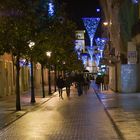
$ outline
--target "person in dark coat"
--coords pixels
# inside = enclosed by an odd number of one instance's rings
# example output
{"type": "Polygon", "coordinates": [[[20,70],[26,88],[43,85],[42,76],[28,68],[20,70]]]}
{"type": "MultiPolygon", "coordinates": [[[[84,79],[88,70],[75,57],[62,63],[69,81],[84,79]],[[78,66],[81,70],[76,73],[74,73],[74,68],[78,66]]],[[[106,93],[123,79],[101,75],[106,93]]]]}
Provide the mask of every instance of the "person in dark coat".
{"type": "Polygon", "coordinates": [[[72,82],[72,80],[70,76],[68,75],[66,75],[65,81],[66,91],[67,97],[70,98],[70,89],[72,82]]]}
{"type": "Polygon", "coordinates": [[[88,76],[84,78],[84,90],[86,94],[89,89],[90,85],[90,80],[88,76]]]}
{"type": "Polygon", "coordinates": [[[97,75],[95,83],[96,83],[98,89],[100,90],[101,88],[101,84],[103,83],[103,79],[102,75],[97,75]]]}
{"type": "Polygon", "coordinates": [[[64,86],[64,80],[62,76],[63,75],[59,75],[57,80],[56,83],[56,84],[58,88],[59,94],[59,98],[60,96],[63,100],[62,92],[64,91],[62,90],[64,86]]]}
{"type": "Polygon", "coordinates": [[[109,75],[107,74],[105,74],[103,78],[104,78],[104,90],[108,90],[109,79],[109,75]]]}
{"type": "Polygon", "coordinates": [[[77,86],[78,94],[78,96],[81,96],[83,94],[83,90],[84,78],[82,73],[78,73],[80,74],[77,74],[75,78],[77,86]]]}

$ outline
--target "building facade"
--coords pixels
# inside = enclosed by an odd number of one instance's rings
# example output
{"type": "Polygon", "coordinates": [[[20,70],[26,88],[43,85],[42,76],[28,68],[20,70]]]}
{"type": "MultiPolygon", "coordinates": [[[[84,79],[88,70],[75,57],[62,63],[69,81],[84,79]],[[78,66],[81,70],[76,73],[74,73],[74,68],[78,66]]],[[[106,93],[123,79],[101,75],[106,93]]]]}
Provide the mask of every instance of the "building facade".
{"type": "Polygon", "coordinates": [[[102,1],[102,0],[100,2],[103,10],[102,13],[104,21],[107,23],[106,26],[103,26],[103,30],[107,33],[105,34],[108,38],[109,40],[105,51],[107,51],[106,54],[106,61],[108,61],[110,80],[110,88],[116,91],[121,92],[135,92],[140,91],[139,78],[138,80],[139,75],[138,70],[139,72],[139,61],[132,61],[136,63],[129,63],[128,58],[129,56],[129,60],[135,59],[136,60],[137,59],[139,55],[139,51],[137,51],[138,46],[137,46],[135,41],[133,39],[132,33],[132,29],[136,27],[134,25],[138,22],[139,18],[139,2],[136,2],[132,0],[115,0],[109,1],[111,0],[106,0],[102,1]],[[136,50],[132,49],[128,49],[133,47],[133,45],[131,47],[130,44],[133,44],[136,46],[136,50]]]}

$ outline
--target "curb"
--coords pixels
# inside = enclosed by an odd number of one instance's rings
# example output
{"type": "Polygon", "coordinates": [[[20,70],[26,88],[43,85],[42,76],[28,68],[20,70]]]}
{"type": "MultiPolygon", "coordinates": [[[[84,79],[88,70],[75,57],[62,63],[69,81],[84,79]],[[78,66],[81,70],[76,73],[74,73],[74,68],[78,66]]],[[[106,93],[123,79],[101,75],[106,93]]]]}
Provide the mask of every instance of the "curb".
{"type": "MultiPolygon", "coordinates": [[[[41,102],[41,101],[36,104],[35,106],[34,104],[34,107],[29,109],[29,112],[28,110],[14,111],[13,114],[15,115],[13,119],[5,124],[4,126],[0,128],[0,131],[4,131],[5,131],[7,127],[22,117],[31,111],[35,110],[36,109],[40,106],[52,99],[53,97],[57,96],[57,91],[53,93],[52,94],[51,96],[47,96],[45,101],[41,102]],[[21,114],[17,114],[21,112],[22,112],[24,113],[21,114]]],[[[3,133],[1,132],[0,132],[0,134],[3,133]]]]}
{"type": "Polygon", "coordinates": [[[109,113],[107,109],[104,105],[99,95],[97,94],[100,94],[96,91],[97,90],[93,88],[95,94],[103,106],[105,111],[111,122],[114,128],[120,139],[121,140],[125,140],[123,135],[121,131],[120,131],[112,117],[109,113]]]}

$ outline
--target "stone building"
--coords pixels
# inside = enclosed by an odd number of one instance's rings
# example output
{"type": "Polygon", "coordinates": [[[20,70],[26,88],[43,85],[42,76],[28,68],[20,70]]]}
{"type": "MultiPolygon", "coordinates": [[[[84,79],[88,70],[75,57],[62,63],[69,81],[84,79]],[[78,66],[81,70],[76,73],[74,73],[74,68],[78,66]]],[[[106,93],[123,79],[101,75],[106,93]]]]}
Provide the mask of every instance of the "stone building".
{"type": "Polygon", "coordinates": [[[116,91],[123,92],[135,92],[140,91],[139,79],[140,75],[138,71],[139,71],[139,63],[138,58],[139,54],[138,47],[135,40],[135,35],[134,38],[131,31],[135,29],[135,25],[139,20],[139,2],[138,2],[134,0],[103,0],[105,1],[100,0],[101,6],[103,10],[102,11],[102,17],[104,21],[106,26],[102,26],[103,31],[106,33],[102,34],[106,36],[109,38],[108,44],[106,45],[105,54],[105,58],[104,58],[106,63],[109,67],[110,83],[110,88],[116,91]]]}

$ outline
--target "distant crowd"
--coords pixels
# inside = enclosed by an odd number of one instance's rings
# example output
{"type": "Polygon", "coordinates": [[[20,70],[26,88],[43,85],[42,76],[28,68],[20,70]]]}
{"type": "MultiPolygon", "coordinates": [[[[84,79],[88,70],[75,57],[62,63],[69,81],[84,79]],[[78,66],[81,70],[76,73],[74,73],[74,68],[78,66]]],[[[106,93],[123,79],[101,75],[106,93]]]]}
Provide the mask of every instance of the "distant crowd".
{"type": "Polygon", "coordinates": [[[87,75],[82,74],[84,73],[75,73],[74,75],[68,74],[64,75],[66,76],[59,75],[56,81],[56,84],[58,88],[59,96],[62,100],[63,98],[63,89],[65,86],[66,90],[66,94],[69,100],[70,98],[71,86],[74,85],[76,89],[77,87],[77,92],[78,96],[80,96],[84,93],[83,92],[86,94],[90,87],[91,80],[95,81],[95,85],[96,84],[98,89],[101,90],[108,90],[109,78],[110,77],[106,74],[102,75],[92,76],[87,74],[87,75]]]}

